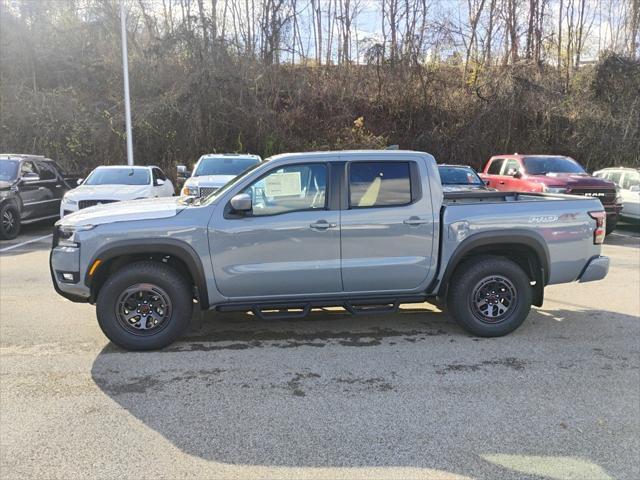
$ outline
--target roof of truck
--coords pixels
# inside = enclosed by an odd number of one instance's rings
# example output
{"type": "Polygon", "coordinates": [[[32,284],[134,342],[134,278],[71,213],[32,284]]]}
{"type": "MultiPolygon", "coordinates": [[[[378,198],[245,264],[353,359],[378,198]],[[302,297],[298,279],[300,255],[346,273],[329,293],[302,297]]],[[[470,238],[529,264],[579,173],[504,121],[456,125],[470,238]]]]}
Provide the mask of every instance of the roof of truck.
{"type": "Polygon", "coordinates": [[[368,155],[375,156],[381,156],[390,157],[389,160],[393,160],[394,158],[421,155],[431,155],[426,152],[407,150],[338,150],[334,151],[324,151],[302,152],[298,152],[278,154],[270,157],[270,160],[303,157],[307,158],[312,157],[319,157],[317,158],[353,155],[358,156],[364,156],[368,155]]]}

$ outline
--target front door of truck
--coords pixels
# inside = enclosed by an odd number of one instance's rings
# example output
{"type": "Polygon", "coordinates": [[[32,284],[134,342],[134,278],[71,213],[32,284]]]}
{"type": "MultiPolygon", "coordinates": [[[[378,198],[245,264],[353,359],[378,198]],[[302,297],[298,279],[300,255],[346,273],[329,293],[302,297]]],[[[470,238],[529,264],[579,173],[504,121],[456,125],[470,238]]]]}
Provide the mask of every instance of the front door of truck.
{"type": "Polygon", "coordinates": [[[252,210],[239,216],[226,209],[224,214],[216,212],[209,225],[209,236],[215,279],[218,290],[225,296],[235,299],[254,297],[269,297],[336,293],[342,290],[340,270],[340,210],[330,208],[329,197],[332,186],[329,180],[329,164],[322,162],[313,162],[288,165],[274,168],[258,179],[231,194],[247,193],[252,199],[252,210]]]}
{"type": "Polygon", "coordinates": [[[355,161],[350,163],[347,170],[348,188],[346,195],[348,202],[347,209],[342,212],[341,233],[343,285],[345,292],[359,292],[408,291],[418,288],[427,281],[430,271],[435,268],[434,259],[434,214],[429,190],[424,191],[429,182],[420,180],[426,178],[426,166],[419,161],[376,161],[373,157],[371,161],[355,161]]]}

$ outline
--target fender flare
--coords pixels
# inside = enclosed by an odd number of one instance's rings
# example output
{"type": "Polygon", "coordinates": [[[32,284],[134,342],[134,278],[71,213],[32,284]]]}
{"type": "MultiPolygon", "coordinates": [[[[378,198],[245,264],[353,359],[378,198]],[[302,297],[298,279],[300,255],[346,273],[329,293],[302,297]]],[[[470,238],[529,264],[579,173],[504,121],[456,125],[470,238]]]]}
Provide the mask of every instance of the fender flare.
{"type": "Polygon", "coordinates": [[[207,309],[209,305],[208,291],[206,277],[201,259],[194,249],[187,243],[178,239],[165,238],[155,239],[146,239],[126,240],[114,242],[98,250],[92,257],[88,265],[84,280],[85,285],[91,289],[92,277],[88,275],[90,267],[98,259],[105,262],[118,257],[130,255],[158,253],[178,258],[185,264],[194,281],[197,291],[198,299],[202,309],[207,309]]]}
{"type": "Polygon", "coordinates": [[[549,251],[546,243],[541,235],[535,231],[520,229],[506,229],[506,230],[482,232],[471,235],[460,243],[449,260],[438,286],[438,295],[441,296],[445,293],[448,283],[455,270],[465,256],[471,251],[479,247],[492,246],[497,246],[507,244],[520,244],[532,249],[535,253],[540,265],[543,286],[547,284],[549,280],[549,270],[550,260],[549,251]]]}

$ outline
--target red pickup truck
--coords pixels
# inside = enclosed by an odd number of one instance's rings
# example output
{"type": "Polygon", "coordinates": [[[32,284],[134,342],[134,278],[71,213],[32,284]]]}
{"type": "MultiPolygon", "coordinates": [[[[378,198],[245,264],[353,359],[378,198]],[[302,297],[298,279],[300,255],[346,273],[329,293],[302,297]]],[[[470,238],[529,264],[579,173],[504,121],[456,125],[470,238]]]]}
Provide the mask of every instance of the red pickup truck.
{"type": "Polygon", "coordinates": [[[493,156],[489,159],[480,175],[487,185],[501,191],[524,192],[543,192],[590,196],[599,199],[603,205],[607,215],[606,229],[607,235],[613,231],[617,223],[618,217],[622,209],[622,202],[618,195],[616,187],[613,182],[591,176],[574,160],[570,157],[555,155],[531,155],[514,154],[493,156]]]}

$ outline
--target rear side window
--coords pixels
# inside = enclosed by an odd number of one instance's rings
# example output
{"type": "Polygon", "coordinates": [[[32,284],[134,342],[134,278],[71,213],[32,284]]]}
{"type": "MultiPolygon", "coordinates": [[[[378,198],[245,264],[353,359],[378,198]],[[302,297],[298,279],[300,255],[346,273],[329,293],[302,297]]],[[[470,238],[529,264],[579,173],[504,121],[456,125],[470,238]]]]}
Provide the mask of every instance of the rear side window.
{"type": "Polygon", "coordinates": [[[639,186],[640,184],[640,173],[638,172],[631,172],[633,173],[628,173],[626,174],[622,183],[621,188],[625,189],[629,189],[633,186],[639,186]]]}
{"type": "Polygon", "coordinates": [[[499,175],[504,159],[496,159],[491,162],[487,171],[488,174],[497,175],[499,175]]]}
{"type": "Polygon", "coordinates": [[[378,207],[407,205],[411,203],[411,189],[410,166],[408,162],[355,162],[350,164],[349,171],[350,208],[378,207]]]}

